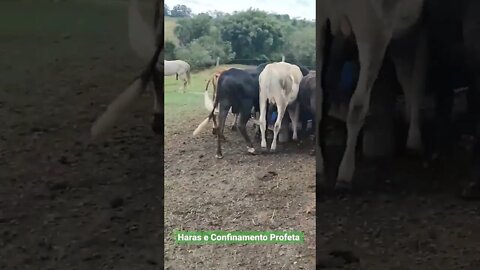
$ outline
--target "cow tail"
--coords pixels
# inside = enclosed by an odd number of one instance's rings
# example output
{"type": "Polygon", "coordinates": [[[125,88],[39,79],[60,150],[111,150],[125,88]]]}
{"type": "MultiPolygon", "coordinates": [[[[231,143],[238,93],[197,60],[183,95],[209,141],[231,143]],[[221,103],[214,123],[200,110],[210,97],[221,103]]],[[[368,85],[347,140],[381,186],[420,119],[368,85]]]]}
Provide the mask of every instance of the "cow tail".
{"type": "MultiPolygon", "coordinates": [[[[217,107],[219,102],[218,99],[218,94],[215,98],[213,106],[213,108],[211,108],[211,111],[208,117],[204,120],[202,122],[195,130],[194,129],[193,136],[199,135],[197,134],[206,127],[212,118],[215,125],[217,127],[216,120],[214,117],[215,108],[217,107]]],[[[209,92],[205,91],[207,97],[208,97],[208,93],[209,92]]]]}
{"type": "Polygon", "coordinates": [[[205,91],[208,91],[208,87],[212,79],[209,79],[207,82],[206,86],[205,91]]]}
{"type": "Polygon", "coordinates": [[[160,54],[163,49],[163,46],[158,46],[149,64],[139,77],[136,79],[108,106],[106,111],[95,121],[91,128],[91,135],[94,140],[104,134],[109,129],[110,129],[123,112],[125,112],[131,105],[145,90],[149,81],[150,81],[160,54]]]}
{"type": "MultiPolygon", "coordinates": [[[[204,93],[204,104],[205,108],[209,111],[211,111],[214,107],[212,99],[211,100],[208,94],[208,84],[207,82],[207,86],[204,93]]],[[[210,83],[210,80],[209,81],[210,83]]]]}

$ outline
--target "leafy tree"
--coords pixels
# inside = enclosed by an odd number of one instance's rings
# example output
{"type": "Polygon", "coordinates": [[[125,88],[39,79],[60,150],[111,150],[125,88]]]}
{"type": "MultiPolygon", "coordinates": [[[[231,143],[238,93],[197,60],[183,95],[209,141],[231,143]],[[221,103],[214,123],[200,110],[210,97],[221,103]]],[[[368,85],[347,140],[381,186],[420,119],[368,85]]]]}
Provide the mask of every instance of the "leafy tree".
{"type": "Polygon", "coordinates": [[[316,50],[316,46],[315,27],[308,27],[306,28],[297,28],[296,31],[289,35],[288,39],[284,47],[287,62],[301,63],[310,67],[315,67],[316,50]]]}
{"type": "Polygon", "coordinates": [[[192,13],[192,10],[185,5],[175,5],[170,12],[170,16],[175,17],[191,17],[192,13]]]}
{"type": "Polygon", "coordinates": [[[210,56],[216,61],[217,57],[219,57],[222,63],[229,62],[235,57],[235,54],[232,49],[231,43],[227,41],[218,40],[211,36],[205,36],[196,40],[200,45],[208,51],[210,56]]]}
{"type": "Polygon", "coordinates": [[[185,45],[196,39],[209,34],[212,23],[212,18],[207,14],[203,13],[196,16],[190,19],[183,19],[178,21],[176,26],[174,32],[178,39],[181,45],[185,45]]]}
{"type": "Polygon", "coordinates": [[[164,4],[164,16],[170,16],[171,14],[171,12],[168,6],[169,5],[164,4]]]}
{"type": "Polygon", "coordinates": [[[221,20],[220,27],[221,35],[223,40],[231,42],[233,50],[236,54],[236,59],[256,59],[263,55],[281,54],[280,50],[282,49],[284,42],[284,38],[280,23],[276,18],[262,11],[250,9],[249,10],[228,15],[221,20]]]}
{"type": "Polygon", "coordinates": [[[208,14],[214,18],[218,19],[221,18],[222,18],[228,14],[226,13],[221,11],[215,10],[213,11],[209,11],[208,14]]]}
{"type": "Polygon", "coordinates": [[[187,61],[191,65],[192,69],[196,69],[203,68],[213,65],[215,63],[215,59],[210,55],[208,50],[202,46],[198,40],[196,40],[185,46],[178,47],[175,51],[175,55],[180,59],[187,61]]]}
{"type": "Polygon", "coordinates": [[[175,55],[175,51],[176,47],[174,43],[171,41],[166,40],[164,44],[165,49],[164,52],[165,53],[164,58],[167,60],[172,60],[176,58],[175,55]]]}

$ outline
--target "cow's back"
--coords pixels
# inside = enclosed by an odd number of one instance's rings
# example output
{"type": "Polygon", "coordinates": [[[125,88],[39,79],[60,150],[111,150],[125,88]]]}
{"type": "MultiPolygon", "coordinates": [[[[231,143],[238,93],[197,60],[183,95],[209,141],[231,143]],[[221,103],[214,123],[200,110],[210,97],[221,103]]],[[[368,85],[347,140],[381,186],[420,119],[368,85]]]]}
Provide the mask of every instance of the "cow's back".
{"type": "Polygon", "coordinates": [[[232,113],[238,113],[240,103],[246,100],[250,100],[257,109],[258,105],[258,96],[259,91],[254,79],[250,74],[243,70],[234,68],[231,68],[221,74],[218,80],[217,89],[217,94],[219,99],[227,99],[232,107],[232,113]]]}
{"type": "Polygon", "coordinates": [[[274,100],[282,96],[288,100],[285,101],[289,103],[297,98],[299,84],[303,76],[302,72],[298,66],[283,62],[279,62],[273,63],[267,65],[260,75],[259,79],[260,87],[260,92],[264,94],[269,99],[274,102],[278,102],[274,100]]]}

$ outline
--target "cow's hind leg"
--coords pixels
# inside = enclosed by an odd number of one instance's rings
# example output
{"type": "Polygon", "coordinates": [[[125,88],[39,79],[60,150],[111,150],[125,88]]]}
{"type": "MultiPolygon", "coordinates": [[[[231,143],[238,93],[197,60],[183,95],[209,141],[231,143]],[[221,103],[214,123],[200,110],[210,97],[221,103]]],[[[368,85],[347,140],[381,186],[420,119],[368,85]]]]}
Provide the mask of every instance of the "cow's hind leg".
{"type": "Polygon", "coordinates": [[[266,118],[267,112],[267,100],[266,98],[262,98],[262,93],[260,93],[260,111],[259,122],[261,137],[261,147],[262,149],[266,149],[267,145],[266,136],[266,130],[267,122],[266,118]]]}
{"type": "MultiPolygon", "coordinates": [[[[234,122],[231,128],[232,131],[236,131],[237,126],[238,124],[238,120],[239,114],[234,114],[234,122]]],[[[248,122],[248,119],[247,120],[248,122]]]]}
{"type": "Polygon", "coordinates": [[[253,154],[255,153],[255,150],[246,130],[246,125],[251,116],[250,111],[252,104],[251,102],[247,100],[243,100],[242,103],[242,107],[240,108],[240,112],[235,116],[240,118],[238,126],[238,128],[240,132],[244,139],[245,139],[248,153],[253,154]]]}
{"type": "Polygon", "coordinates": [[[277,102],[277,117],[276,121],[274,125],[274,131],[273,140],[271,146],[271,151],[275,151],[277,146],[277,139],[279,132],[281,128],[281,124],[286,110],[286,104],[285,104],[281,101],[279,102],[277,102]]]}
{"type": "Polygon", "coordinates": [[[400,83],[405,94],[409,123],[409,127],[407,141],[406,145],[408,149],[419,153],[423,150],[420,127],[421,126],[420,109],[425,86],[426,66],[425,68],[426,60],[426,43],[425,36],[422,32],[416,38],[407,40],[407,44],[403,43],[397,47],[393,47],[397,50],[392,50],[394,55],[393,59],[395,64],[395,68],[398,80],[400,83]]]}
{"type": "Polygon", "coordinates": [[[337,182],[335,188],[338,190],[351,189],[351,184],[355,168],[355,156],[359,133],[364,124],[366,116],[368,112],[371,92],[374,83],[377,77],[382,64],[386,49],[390,38],[379,33],[382,31],[377,31],[376,34],[370,36],[370,38],[363,40],[357,38],[358,42],[359,59],[361,67],[358,82],[355,91],[352,96],[349,105],[349,111],[347,117],[347,138],[346,147],[339,169],[337,182]]]}
{"type": "Polygon", "coordinates": [[[183,93],[185,93],[185,90],[188,84],[188,82],[187,78],[184,77],[183,80],[183,93]]]}
{"type": "Polygon", "coordinates": [[[230,104],[224,104],[220,103],[219,105],[220,107],[218,117],[219,122],[217,128],[217,147],[216,158],[219,159],[223,158],[221,147],[221,141],[222,141],[224,137],[223,133],[224,131],[225,122],[230,108],[230,104]]]}
{"type": "Polygon", "coordinates": [[[300,105],[298,101],[288,106],[288,110],[292,125],[293,130],[293,134],[292,139],[294,140],[298,140],[298,133],[297,135],[298,130],[298,126],[300,109],[300,105]]]}

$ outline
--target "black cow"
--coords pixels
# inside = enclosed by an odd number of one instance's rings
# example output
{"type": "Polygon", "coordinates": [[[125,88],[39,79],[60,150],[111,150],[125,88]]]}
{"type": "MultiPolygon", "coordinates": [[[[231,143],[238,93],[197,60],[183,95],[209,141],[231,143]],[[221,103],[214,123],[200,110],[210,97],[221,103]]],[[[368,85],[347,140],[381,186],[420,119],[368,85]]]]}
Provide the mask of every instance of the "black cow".
{"type": "MultiPolygon", "coordinates": [[[[308,120],[314,120],[316,104],[315,94],[316,90],[316,72],[312,71],[304,77],[302,79],[300,83],[298,96],[297,99],[300,105],[300,121],[302,125],[302,130],[305,136],[307,133],[307,124],[308,120]]],[[[314,123],[312,129],[315,130],[315,125],[314,123]]]]}
{"type": "MultiPolygon", "coordinates": [[[[247,149],[249,153],[255,153],[255,150],[251,141],[246,131],[246,124],[251,117],[251,111],[253,107],[257,112],[259,109],[259,91],[258,76],[241,69],[232,68],[222,73],[218,80],[217,93],[214,102],[214,108],[219,107],[217,131],[218,142],[217,145],[216,158],[220,159],[224,157],[221,150],[221,144],[226,118],[229,110],[232,109],[232,113],[238,113],[239,117],[238,128],[245,140],[247,145],[247,149]]],[[[211,118],[215,123],[214,113],[213,109],[208,118],[194,131],[194,135],[198,133],[208,122],[211,118]]]]}

